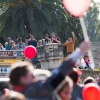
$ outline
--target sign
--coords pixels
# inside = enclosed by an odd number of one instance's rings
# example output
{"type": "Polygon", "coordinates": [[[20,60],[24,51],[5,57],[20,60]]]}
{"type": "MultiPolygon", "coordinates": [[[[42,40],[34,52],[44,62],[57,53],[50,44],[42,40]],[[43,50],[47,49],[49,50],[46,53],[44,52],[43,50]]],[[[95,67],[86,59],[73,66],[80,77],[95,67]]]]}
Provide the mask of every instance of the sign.
{"type": "Polygon", "coordinates": [[[14,51],[10,50],[8,51],[6,50],[4,51],[0,51],[0,58],[3,57],[3,58],[6,57],[24,57],[24,52],[19,50],[20,51],[16,50],[12,50],[14,51]]]}
{"type": "Polygon", "coordinates": [[[10,69],[10,67],[0,67],[0,74],[5,74],[9,73],[10,69]]]}
{"type": "Polygon", "coordinates": [[[23,61],[23,59],[0,59],[0,66],[11,66],[13,64],[17,62],[23,61]]]}

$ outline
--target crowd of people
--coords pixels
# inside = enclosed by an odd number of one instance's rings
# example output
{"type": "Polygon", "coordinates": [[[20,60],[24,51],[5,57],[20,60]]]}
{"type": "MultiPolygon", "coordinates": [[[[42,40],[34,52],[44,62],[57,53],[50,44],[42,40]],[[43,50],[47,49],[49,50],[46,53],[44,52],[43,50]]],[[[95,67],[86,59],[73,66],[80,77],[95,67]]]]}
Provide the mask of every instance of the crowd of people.
{"type": "Polygon", "coordinates": [[[43,38],[44,39],[42,39],[38,41],[34,38],[34,36],[30,34],[26,37],[25,42],[25,44],[22,40],[22,38],[17,39],[16,42],[10,37],[8,38],[8,42],[6,42],[4,48],[3,46],[0,42],[0,50],[24,50],[27,45],[33,45],[35,47],[43,45],[46,45],[48,43],[59,43],[60,45],[61,42],[59,37],[56,37],[55,33],[53,32],[51,33],[51,37],[50,39],[48,34],[45,34],[43,38]]]}
{"type": "MultiPolygon", "coordinates": [[[[24,50],[26,46],[31,45],[35,47],[36,47],[48,44],[49,43],[56,43],[61,44],[60,38],[56,36],[54,32],[51,33],[51,39],[48,34],[45,34],[43,38],[44,39],[42,39],[37,42],[37,41],[34,37],[34,36],[30,34],[26,37],[25,42],[25,43],[23,42],[21,38],[17,39],[17,42],[15,42],[10,36],[8,39],[9,41],[5,43],[5,47],[3,47],[3,46],[0,42],[0,50],[24,50]]],[[[78,68],[83,69],[89,69],[89,68],[93,69],[94,67],[91,62],[88,55],[83,56],[85,57],[80,57],[77,62],[77,64],[78,68]]],[[[71,38],[68,38],[68,40],[66,40],[66,42],[62,44],[66,47],[66,52],[67,54],[71,54],[74,50],[74,46],[76,39],[74,32],[72,32],[72,37],[74,38],[69,37],[71,38]]],[[[37,59],[36,56],[33,60],[32,58],[32,62],[33,64],[37,63],[37,59]]]]}
{"type": "MultiPolygon", "coordinates": [[[[80,57],[86,54],[87,50],[91,49],[90,48],[90,43],[88,42],[83,42],[79,47],[78,49],[77,49],[72,53],[70,55],[60,66],[59,64],[59,67],[55,69],[51,72],[47,70],[38,69],[34,69],[34,67],[31,63],[27,62],[20,62],[13,65],[11,67],[9,76],[10,86],[8,89],[4,89],[4,93],[0,96],[0,100],[83,100],[82,91],[85,85],[92,83],[97,84],[97,82],[94,78],[90,77],[87,77],[83,82],[83,84],[80,84],[80,77],[82,74],[83,73],[79,70],[75,68],[77,61],[80,57]]],[[[88,91],[91,92],[93,91],[88,91]]]]}

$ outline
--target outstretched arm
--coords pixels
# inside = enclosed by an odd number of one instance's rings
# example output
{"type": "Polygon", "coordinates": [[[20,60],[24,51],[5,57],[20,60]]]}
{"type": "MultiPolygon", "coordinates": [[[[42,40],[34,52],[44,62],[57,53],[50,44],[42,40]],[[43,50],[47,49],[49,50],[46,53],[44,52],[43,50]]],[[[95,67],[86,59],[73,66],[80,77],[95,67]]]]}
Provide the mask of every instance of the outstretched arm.
{"type": "Polygon", "coordinates": [[[87,49],[88,51],[90,47],[90,43],[88,42],[83,42],[77,50],[76,48],[76,52],[75,50],[70,56],[68,60],[67,58],[66,61],[62,63],[63,64],[59,67],[53,70],[52,75],[53,76],[51,76],[47,79],[45,83],[43,81],[43,83],[40,81],[39,81],[35,83],[26,90],[28,91],[24,91],[23,94],[27,96],[25,97],[38,98],[43,98],[47,97],[46,98],[50,97],[53,91],[59,86],[62,81],[64,81],[66,75],[68,75],[68,73],[74,66],[78,58],[79,58],[87,52],[87,49]]]}
{"type": "Polygon", "coordinates": [[[88,42],[87,42],[84,41],[80,46],[80,47],[75,50],[70,56],[69,59],[68,58],[65,62],[64,61],[60,67],[53,70],[53,73],[51,77],[47,79],[47,80],[44,86],[47,88],[49,88],[47,89],[52,91],[56,89],[65,78],[66,75],[68,75],[68,73],[75,65],[78,59],[86,53],[88,49],[89,51],[90,47],[90,43],[88,42]]]}

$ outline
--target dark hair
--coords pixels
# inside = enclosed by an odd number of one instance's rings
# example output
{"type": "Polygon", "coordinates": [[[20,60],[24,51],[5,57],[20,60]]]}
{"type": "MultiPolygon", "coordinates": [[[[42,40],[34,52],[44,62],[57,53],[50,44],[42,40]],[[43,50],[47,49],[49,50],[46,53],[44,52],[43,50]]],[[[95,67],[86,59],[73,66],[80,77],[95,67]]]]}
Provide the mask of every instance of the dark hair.
{"type": "Polygon", "coordinates": [[[60,85],[59,87],[58,85],[58,94],[60,94],[63,90],[65,87],[69,86],[71,89],[73,86],[73,82],[71,78],[67,76],[65,77],[65,81],[63,81],[60,85]]]}
{"type": "Polygon", "coordinates": [[[79,76],[77,72],[74,71],[70,73],[69,76],[73,81],[73,83],[76,83],[78,79],[79,76]]]}
{"type": "Polygon", "coordinates": [[[18,42],[22,40],[22,38],[20,38],[19,37],[18,42]]]}
{"type": "Polygon", "coordinates": [[[49,37],[48,33],[47,35],[46,33],[44,36],[45,39],[45,37],[49,37]]]}
{"type": "Polygon", "coordinates": [[[95,84],[95,79],[91,77],[87,77],[84,81],[83,84],[93,83],[94,82],[95,84]]]}
{"type": "Polygon", "coordinates": [[[19,79],[23,76],[27,76],[25,75],[27,74],[30,69],[31,71],[30,66],[33,67],[30,63],[26,62],[25,64],[25,62],[21,62],[21,63],[14,64],[12,67],[12,69],[9,76],[10,78],[10,83],[13,85],[21,85],[19,80],[21,80],[19,79]],[[14,68],[13,69],[13,67],[14,67],[14,68]]]}
{"type": "Polygon", "coordinates": [[[90,57],[87,55],[83,56],[86,57],[90,57]]]}
{"type": "Polygon", "coordinates": [[[25,39],[29,39],[31,35],[32,34],[28,34],[28,37],[27,35],[25,39]]]}
{"type": "Polygon", "coordinates": [[[67,81],[58,92],[59,95],[67,85],[68,87],[69,85],[69,83],[67,81]]]}

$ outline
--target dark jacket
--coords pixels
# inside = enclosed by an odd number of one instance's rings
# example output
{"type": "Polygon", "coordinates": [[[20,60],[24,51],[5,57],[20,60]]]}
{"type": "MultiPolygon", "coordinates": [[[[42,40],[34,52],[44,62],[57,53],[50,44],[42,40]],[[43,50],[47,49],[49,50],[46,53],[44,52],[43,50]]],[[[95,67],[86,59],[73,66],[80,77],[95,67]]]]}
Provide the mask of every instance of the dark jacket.
{"type": "Polygon", "coordinates": [[[62,81],[65,81],[65,76],[68,75],[70,70],[74,67],[77,60],[81,55],[78,54],[82,54],[81,53],[77,51],[78,52],[74,52],[73,56],[71,56],[71,58],[61,64],[61,66],[53,70],[52,75],[48,78],[47,79],[45,83],[41,81],[39,81],[35,83],[34,83],[25,90],[21,92],[28,98],[32,98],[36,100],[46,100],[44,99],[49,100],[55,100],[50,98],[52,98],[52,94],[55,89],[59,86],[62,81]]]}
{"type": "Polygon", "coordinates": [[[73,89],[72,96],[71,100],[83,100],[82,93],[83,85],[79,84],[78,84],[74,86],[73,89]]]}
{"type": "Polygon", "coordinates": [[[69,70],[73,67],[74,67],[74,64],[76,63],[72,63],[71,59],[67,61],[66,61],[58,68],[54,70],[52,76],[51,76],[47,79],[45,83],[41,82],[43,81],[39,81],[35,83],[34,83],[25,90],[21,92],[28,98],[34,98],[36,100],[46,100],[44,99],[49,100],[54,100],[50,98],[52,98],[52,94],[53,92],[57,87],[65,78],[65,77],[68,73],[69,70]],[[67,68],[66,66],[67,64],[67,68]]]}
{"type": "Polygon", "coordinates": [[[28,45],[33,45],[31,46],[37,47],[37,41],[35,39],[33,40],[28,41],[28,45]]]}

